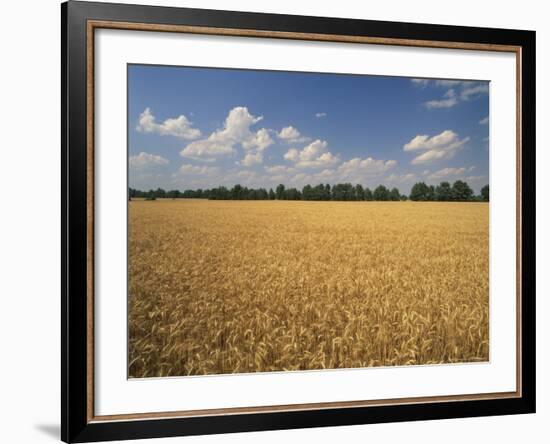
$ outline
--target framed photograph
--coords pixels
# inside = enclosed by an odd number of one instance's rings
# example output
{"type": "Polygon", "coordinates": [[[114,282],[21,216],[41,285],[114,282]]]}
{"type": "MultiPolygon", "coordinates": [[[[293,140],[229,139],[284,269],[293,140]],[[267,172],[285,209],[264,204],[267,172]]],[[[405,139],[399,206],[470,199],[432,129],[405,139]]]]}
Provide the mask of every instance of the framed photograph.
{"type": "Polygon", "coordinates": [[[62,5],[62,440],[82,442],[525,413],[535,412],[535,32],[525,31],[68,1],[62,5]]]}

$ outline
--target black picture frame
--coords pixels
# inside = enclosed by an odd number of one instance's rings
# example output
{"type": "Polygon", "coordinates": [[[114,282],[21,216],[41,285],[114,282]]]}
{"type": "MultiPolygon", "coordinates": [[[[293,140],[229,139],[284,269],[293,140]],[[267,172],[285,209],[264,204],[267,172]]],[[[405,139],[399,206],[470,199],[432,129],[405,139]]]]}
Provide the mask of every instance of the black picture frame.
{"type": "Polygon", "coordinates": [[[62,310],[61,439],[66,442],[84,442],[314,427],[531,413],[535,412],[535,210],[535,32],[527,31],[314,17],[114,4],[71,1],[61,4],[62,162],[61,166],[62,202],[61,216],[62,224],[62,310]],[[91,371],[88,359],[88,341],[92,333],[87,295],[88,287],[88,241],[87,228],[89,213],[87,203],[88,190],[87,131],[87,24],[88,20],[99,20],[170,25],[179,25],[341,36],[367,36],[375,38],[474,43],[517,46],[521,48],[521,156],[520,160],[521,194],[518,202],[521,207],[521,297],[521,328],[519,332],[521,352],[521,396],[511,398],[415,403],[278,412],[110,421],[94,421],[89,414],[88,377],[91,371]]]}

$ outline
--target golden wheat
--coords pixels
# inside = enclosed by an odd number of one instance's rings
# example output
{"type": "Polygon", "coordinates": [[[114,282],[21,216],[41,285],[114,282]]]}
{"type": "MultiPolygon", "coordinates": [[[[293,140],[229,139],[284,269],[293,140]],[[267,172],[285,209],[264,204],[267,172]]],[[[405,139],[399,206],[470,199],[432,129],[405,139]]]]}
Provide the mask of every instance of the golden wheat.
{"type": "Polygon", "coordinates": [[[161,200],[152,202],[132,201],[129,206],[129,377],[165,376],[466,362],[489,360],[488,204],[480,203],[343,202],[161,200]]]}

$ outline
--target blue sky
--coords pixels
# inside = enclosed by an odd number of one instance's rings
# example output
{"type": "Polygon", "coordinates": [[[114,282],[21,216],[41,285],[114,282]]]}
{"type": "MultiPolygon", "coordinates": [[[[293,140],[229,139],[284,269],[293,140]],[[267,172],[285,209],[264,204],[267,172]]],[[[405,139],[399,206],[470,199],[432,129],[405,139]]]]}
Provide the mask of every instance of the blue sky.
{"type": "Polygon", "coordinates": [[[373,188],[379,184],[398,187],[402,193],[408,193],[415,182],[422,181],[433,184],[443,181],[465,180],[477,191],[489,181],[488,121],[489,105],[489,86],[488,82],[331,74],[130,65],[128,71],[129,186],[143,190],[160,187],[167,189],[209,188],[221,185],[231,186],[237,183],[251,187],[274,187],[279,183],[300,188],[306,184],[352,182],[373,188]]]}

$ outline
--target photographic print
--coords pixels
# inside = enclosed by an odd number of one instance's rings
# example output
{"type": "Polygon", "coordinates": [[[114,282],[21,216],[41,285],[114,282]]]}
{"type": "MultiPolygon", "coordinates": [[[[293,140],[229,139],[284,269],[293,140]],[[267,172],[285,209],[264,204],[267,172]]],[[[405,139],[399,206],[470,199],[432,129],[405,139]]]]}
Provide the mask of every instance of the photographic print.
{"type": "Polygon", "coordinates": [[[61,438],[66,442],[88,442],[533,413],[536,409],[535,204],[536,36],[534,31],[507,29],[68,1],[61,7],[61,438]]]}
{"type": "Polygon", "coordinates": [[[441,79],[129,64],[128,73],[128,377],[133,378],[342,369],[388,366],[431,365],[486,362],[489,356],[489,82],[480,80],[441,79]]]}

